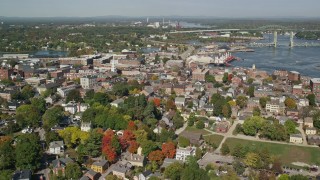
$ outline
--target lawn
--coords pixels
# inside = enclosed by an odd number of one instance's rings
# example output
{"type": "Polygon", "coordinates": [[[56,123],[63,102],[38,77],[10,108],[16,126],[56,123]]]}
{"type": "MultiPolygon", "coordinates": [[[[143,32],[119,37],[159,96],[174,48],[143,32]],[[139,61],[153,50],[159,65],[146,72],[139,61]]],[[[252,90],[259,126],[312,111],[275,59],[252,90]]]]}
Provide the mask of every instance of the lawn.
{"type": "Polygon", "coordinates": [[[218,147],[223,139],[223,136],[214,134],[213,135],[205,136],[203,137],[206,143],[211,144],[215,144],[216,146],[217,147],[218,147]]]}
{"type": "Polygon", "coordinates": [[[211,133],[203,129],[198,129],[194,126],[191,127],[187,126],[185,130],[185,131],[190,132],[201,133],[203,135],[209,134],[211,133]]]}
{"type": "Polygon", "coordinates": [[[234,147],[238,144],[240,143],[244,146],[248,145],[251,148],[255,148],[258,150],[264,148],[268,148],[269,152],[273,155],[280,158],[283,164],[289,164],[293,162],[303,162],[309,164],[309,165],[320,164],[320,148],[314,147],[306,147],[291,145],[279,144],[273,143],[261,142],[246,140],[234,138],[228,138],[225,142],[229,147],[232,153],[234,147]]]}

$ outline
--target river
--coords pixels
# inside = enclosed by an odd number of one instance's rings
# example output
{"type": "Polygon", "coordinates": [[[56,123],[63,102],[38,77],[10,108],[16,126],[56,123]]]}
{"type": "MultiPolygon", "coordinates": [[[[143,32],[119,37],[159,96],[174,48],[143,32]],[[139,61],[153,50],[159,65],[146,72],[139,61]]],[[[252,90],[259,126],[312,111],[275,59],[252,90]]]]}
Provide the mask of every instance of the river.
{"type": "MultiPolygon", "coordinates": [[[[320,47],[295,47],[291,48],[289,47],[290,37],[283,35],[278,35],[278,48],[268,47],[261,47],[253,48],[256,52],[244,52],[234,53],[233,55],[245,60],[240,61],[236,61],[232,62],[232,66],[252,67],[254,63],[258,69],[266,70],[267,72],[271,73],[275,70],[280,69],[284,69],[290,71],[294,70],[299,72],[303,75],[314,77],[320,77],[320,47]]],[[[267,34],[264,40],[258,41],[257,42],[273,42],[273,35],[267,34]]],[[[306,40],[294,39],[294,42],[298,43],[307,42],[317,42],[315,41],[310,41],[306,40]]]]}

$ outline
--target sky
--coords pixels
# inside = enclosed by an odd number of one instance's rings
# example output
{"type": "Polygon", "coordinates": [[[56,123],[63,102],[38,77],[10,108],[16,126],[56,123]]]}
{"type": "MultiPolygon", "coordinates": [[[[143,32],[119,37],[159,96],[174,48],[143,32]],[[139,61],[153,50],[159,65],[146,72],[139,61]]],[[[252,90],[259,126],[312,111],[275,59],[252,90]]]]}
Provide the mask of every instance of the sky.
{"type": "Polygon", "coordinates": [[[0,0],[0,16],[17,17],[88,17],[113,15],[130,16],[171,16],[175,15],[184,16],[199,16],[222,17],[247,17],[251,18],[258,17],[320,17],[320,0],[0,0]]]}

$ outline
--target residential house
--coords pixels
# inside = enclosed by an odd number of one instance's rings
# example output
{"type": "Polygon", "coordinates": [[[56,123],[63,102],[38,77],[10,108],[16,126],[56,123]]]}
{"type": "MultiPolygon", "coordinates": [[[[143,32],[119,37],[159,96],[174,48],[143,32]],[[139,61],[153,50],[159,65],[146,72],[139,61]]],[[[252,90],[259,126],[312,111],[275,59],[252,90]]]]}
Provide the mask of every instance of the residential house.
{"type": "Polygon", "coordinates": [[[60,171],[61,171],[64,176],[64,174],[66,165],[69,163],[75,162],[70,158],[68,157],[64,158],[59,158],[52,161],[52,169],[54,174],[58,175],[60,171]]]}
{"type": "Polygon", "coordinates": [[[216,132],[221,133],[227,133],[230,126],[230,122],[228,121],[220,121],[222,122],[218,122],[216,125],[216,132]]]}
{"type": "Polygon", "coordinates": [[[89,132],[91,129],[91,127],[92,123],[90,122],[81,122],[81,131],[89,132]]]}
{"type": "Polygon", "coordinates": [[[180,160],[184,162],[185,162],[188,156],[195,156],[196,147],[195,149],[195,147],[191,147],[183,148],[178,147],[176,150],[176,160],[180,160]]]}
{"type": "Polygon", "coordinates": [[[113,165],[112,166],[112,171],[113,175],[115,175],[120,178],[123,179],[127,178],[126,177],[126,174],[129,172],[130,168],[129,166],[121,164],[122,163],[117,163],[113,165]]]}
{"type": "Polygon", "coordinates": [[[214,109],[213,105],[209,104],[207,104],[202,107],[204,108],[206,112],[209,116],[213,114],[214,109]]]}
{"type": "Polygon", "coordinates": [[[91,89],[95,87],[96,85],[97,87],[97,77],[95,76],[90,75],[82,77],[80,79],[80,85],[81,85],[83,89],[91,89]]]}
{"type": "Polygon", "coordinates": [[[306,135],[316,135],[317,133],[317,129],[313,127],[306,127],[305,131],[306,135]]]}
{"type": "Polygon", "coordinates": [[[133,165],[134,166],[140,167],[144,167],[146,163],[146,157],[141,154],[141,150],[139,154],[139,151],[138,154],[134,154],[127,152],[126,152],[122,154],[123,158],[122,159],[127,161],[133,165]]]}
{"type": "Polygon", "coordinates": [[[57,93],[63,98],[65,98],[68,94],[69,92],[79,87],[79,85],[70,85],[68,86],[57,88],[57,93]]]}
{"type": "Polygon", "coordinates": [[[98,180],[101,175],[101,174],[96,172],[92,170],[90,170],[86,172],[80,179],[81,180],[98,180]]]}
{"type": "Polygon", "coordinates": [[[304,126],[307,127],[311,127],[309,128],[314,127],[313,125],[313,121],[312,117],[306,117],[304,120],[304,126]]]}
{"type": "Polygon", "coordinates": [[[32,176],[32,174],[31,170],[23,170],[19,171],[15,171],[12,177],[12,180],[31,180],[32,176]]]}
{"type": "Polygon", "coordinates": [[[198,81],[205,81],[205,77],[209,72],[209,70],[207,69],[198,69],[200,68],[196,69],[192,72],[192,79],[198,81]]]}
{"type": "Polygon", "coordinates": [[[200,92],[204,91],[204,87],[203,83],[202,83],[199,81],[197,81],[194,85],[195,90],[199,91],[200,92]]]}
{"type": "Polygon", "coordinates": [[[185,85],[174,85],[173,88],[174,93],[175,92],[177,96],[181,96],[185,94],[185,85]]]}
{"type": "Polygon", "coordinates": [[[175,100],[175,105],[178,107],[176,108],[181,108],[185,106],[185,97],[176,97],[175,100]]]}
{"type": "Polygon", "coordinates": [[[91,166],[91,169],[96,172],[98,172],[102,174],[107,168],[108,166],[108,162],[105,160],[102,160],[94,162],[91,166]]]}
{"type": "Polygon", "coordinates": [[[146,180],[150,178],[152,175],[153,177],[153,175],[152,171],[148,170],[146,171],[142,172],[144,173],[139,174],[138,179],[141,180],[146,180]]]}
{"type": "Polygon", "coordinates": [[[125,102],[124,101],[123,99],[116,99],[118,100],[114,100],[114,101],[110,103],[110,105],[115,107],[119,107],[120,104],[125,102]]]}
{"type": "Polygon", "coordinates": [[[279,101],[280,100],[275,99],[273,100],[272,100],[266,103],[266,111],[276,114],[283,115],[285,110],[285,106],[284,103],[279,101]]]}
{"type": "Polygon", "coordinates": [[[181,133],[180,136],[184,137],[188,139],[189,139],[190,143],[190,144],[194,145],[199,146],[203,143],[202,135],[201,133],[189,132],[184,131],[184,132],[181,133]]]}
{"type": "Polygon", "coordinates": [[[309,144],[311,145],[315,145],[319,146],[320,144],[320,136],[318,135],[308,135],[307,138],[309,144]]]}
{"type": "Polygon", "coordinates": [[[288,116],[294,117],[298,117],[299,115],[299,111],[295,109],[287,109],[286,114],[288,116]]]}
{"type": "Polygon", "coordinates": [[[291,134],[290,137],[290,143],[301,144],[302,144],[303,140],[302,135],[300,134],[291,134]]]}
{"type": "Polygon", "coordinates": [[[49,147],[49,152],[50,154],[54,154],[59,155],[64,154],[64,142],[62,141],[52,141],[54,142],[50,142],[49,147]]]}

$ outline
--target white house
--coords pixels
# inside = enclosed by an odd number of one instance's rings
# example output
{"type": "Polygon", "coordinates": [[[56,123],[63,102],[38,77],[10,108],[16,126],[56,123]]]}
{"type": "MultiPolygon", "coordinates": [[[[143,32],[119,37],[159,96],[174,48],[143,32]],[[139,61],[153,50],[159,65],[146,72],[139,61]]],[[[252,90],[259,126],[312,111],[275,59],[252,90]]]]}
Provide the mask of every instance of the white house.
{"type": "Polygon", "coordinates": [[[82,122],[81,125],[81,131],[89,132],[91,129],[91,122],[82,122]]]}
{"type": "Polygon", "coordinates": [[[83,89],[90,89],[94,88],[97,84],[97,77],[95,76],[91,76],[87,75],[89,76],[85,76],[81,78],[80,79],[80,85],[81,85],[83,89]]]}
{"type": "Polygon", "coordinates": [[[64,152],[64,145],[63,141],[52,141],[54,142],[50,142],[49,149],[49,153],[52,154],[57,154],[55,155],[63,154],[64,152]]]}
{"type": "Polygon", "coordinates": [[[110,105],[115,107],[119,107],[120,104],[124,102],[124,100],[122,99],[116,99],[118,100],[114,100],[114,101],[110,103],[110,105]]]}
{"type": "Polygon", "coordinates": [[[184,162],[185,162],[187,157],[190,156],[195,156],[196,148],[194,147],[180,148],[180,147],[176,149],[176,160],[180,160],[184,162]]]}
{"type": "Polygon", "coordinates": [[[178,107],[184,107],[185,105],[185,97],[176,97],[175,100],[175,105],[178,107]]]}

